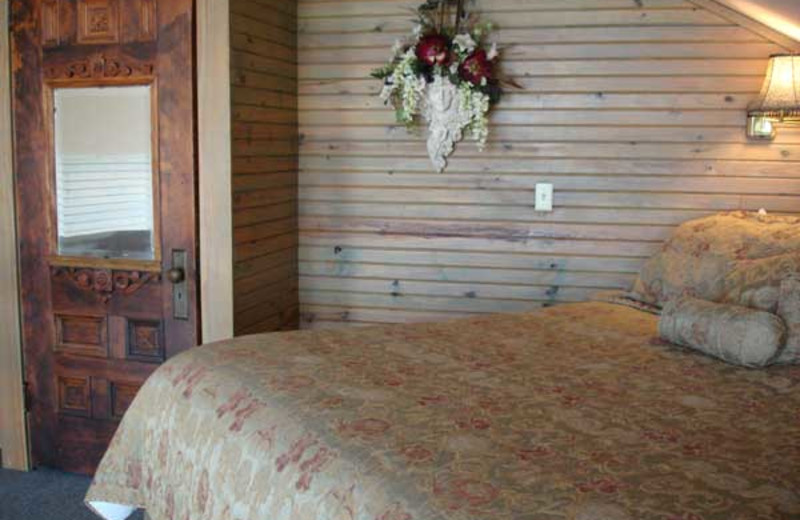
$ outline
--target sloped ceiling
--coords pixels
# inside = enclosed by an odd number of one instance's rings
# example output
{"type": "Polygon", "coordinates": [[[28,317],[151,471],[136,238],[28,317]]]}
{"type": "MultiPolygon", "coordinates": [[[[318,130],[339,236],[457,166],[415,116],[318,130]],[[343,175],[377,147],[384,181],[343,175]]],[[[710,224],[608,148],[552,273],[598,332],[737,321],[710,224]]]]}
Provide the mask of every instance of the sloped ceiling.
{"type": "Polygon", "coordinates": [[[800,42],[800,0],[719,0],[719,2],[728,6],[796,40],[800,42]]]}

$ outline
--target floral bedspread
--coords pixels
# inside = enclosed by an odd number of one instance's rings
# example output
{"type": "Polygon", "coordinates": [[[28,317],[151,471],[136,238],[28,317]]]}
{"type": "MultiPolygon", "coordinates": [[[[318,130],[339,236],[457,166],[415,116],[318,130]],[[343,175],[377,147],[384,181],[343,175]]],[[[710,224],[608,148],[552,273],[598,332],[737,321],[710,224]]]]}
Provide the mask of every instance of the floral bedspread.
{"type": "Polygon", "coordinates": [[[126,415],[86,499],[146,507],[153,520],[550,520],[787,520],[800,518],[800,367],[781,367],[758,371],[735,367],[657,341],[655,315],[602,302],[568,305],[529,314],[489,316],[445,323],[254,336],[194,349],[170,361],[149,380],[126,415]]]}

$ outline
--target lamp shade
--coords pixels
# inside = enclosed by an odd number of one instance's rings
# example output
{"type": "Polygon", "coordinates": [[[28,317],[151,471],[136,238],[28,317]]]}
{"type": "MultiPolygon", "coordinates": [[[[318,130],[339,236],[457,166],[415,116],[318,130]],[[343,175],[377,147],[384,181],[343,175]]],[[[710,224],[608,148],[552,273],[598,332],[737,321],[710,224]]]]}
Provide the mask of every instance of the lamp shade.
{"type": "Polygon", "coordinates": [[[750,115],[774,118],[795,117],[800,116],[800,56],[784,55],[777,55],[770,58],[766,78],[759,96],[750,106],[748,110],[750,115]]]}

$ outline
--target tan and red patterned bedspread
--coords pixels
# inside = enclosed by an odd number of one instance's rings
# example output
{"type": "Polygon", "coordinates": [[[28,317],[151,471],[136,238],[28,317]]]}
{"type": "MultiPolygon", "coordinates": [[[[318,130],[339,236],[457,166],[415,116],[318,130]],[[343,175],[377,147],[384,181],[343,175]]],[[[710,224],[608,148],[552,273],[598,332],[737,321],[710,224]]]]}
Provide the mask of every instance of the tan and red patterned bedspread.
{"type": "Polygon", "coordinates": [[[756,371],[731,366],[662,343],[656,339],[656,316],[603,302],[563,306],[532,314],[481,317],[447,323],[254,336],[195,349],[170,361],[150,379],[127,414],[89,492],[88,499],[146,507],[154,520],[550,520],[751,520],[800,519],[800,366],[756,371]]]}

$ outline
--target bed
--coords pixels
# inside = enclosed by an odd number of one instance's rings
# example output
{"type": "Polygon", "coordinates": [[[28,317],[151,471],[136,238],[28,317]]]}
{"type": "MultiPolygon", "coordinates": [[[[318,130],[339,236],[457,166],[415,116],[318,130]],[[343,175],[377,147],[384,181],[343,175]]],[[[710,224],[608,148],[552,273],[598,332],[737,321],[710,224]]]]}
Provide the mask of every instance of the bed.
{"type": "Polygon", "coordinates": [[[486,316],[450,322],[247,337],[194,349],[170,361],[149,380],[126,415],[87,495],[87,503],[108,518],[123,518],[134,508],[145,508],[154,520],[550,520],[798,520],[800,509],[800,366],[753,370],[732,366],[658,340],[656,316],[622,305],[594,302],[568,305],[525,314],[486,316]]]}

